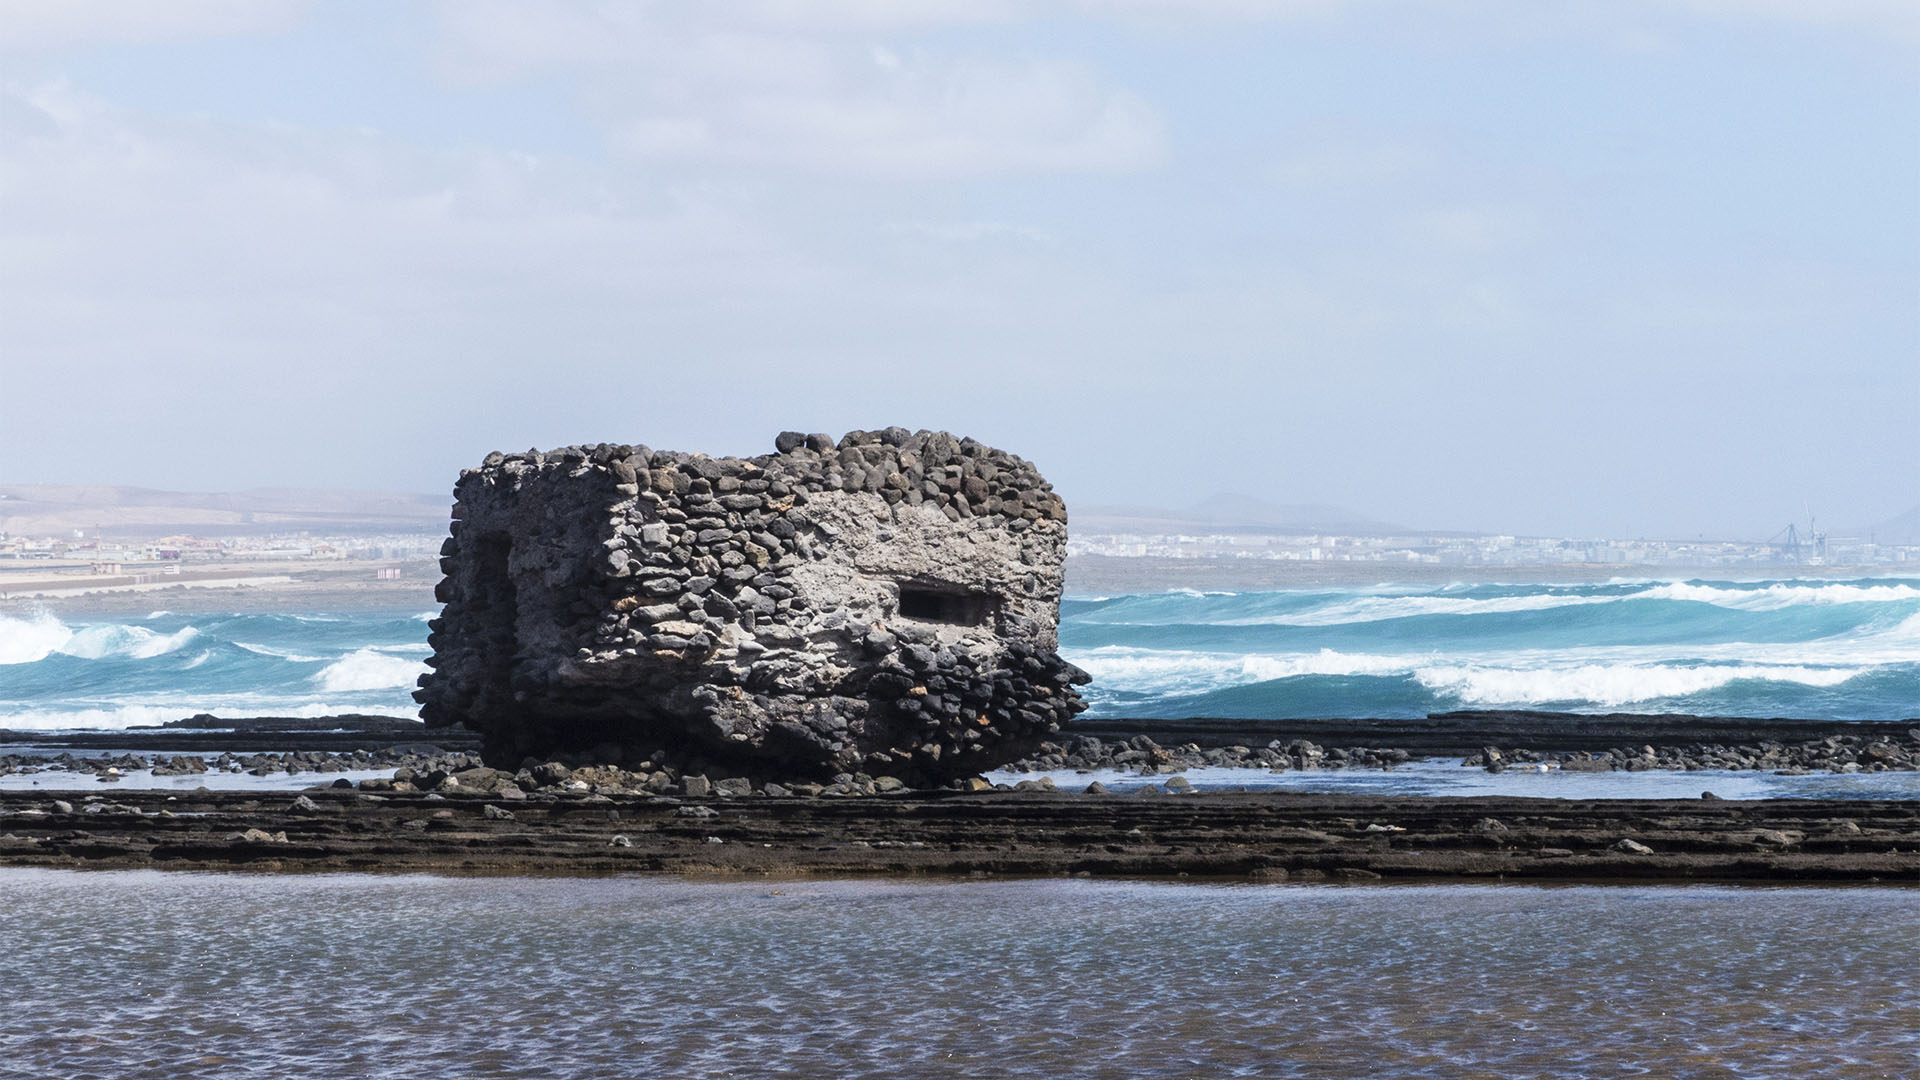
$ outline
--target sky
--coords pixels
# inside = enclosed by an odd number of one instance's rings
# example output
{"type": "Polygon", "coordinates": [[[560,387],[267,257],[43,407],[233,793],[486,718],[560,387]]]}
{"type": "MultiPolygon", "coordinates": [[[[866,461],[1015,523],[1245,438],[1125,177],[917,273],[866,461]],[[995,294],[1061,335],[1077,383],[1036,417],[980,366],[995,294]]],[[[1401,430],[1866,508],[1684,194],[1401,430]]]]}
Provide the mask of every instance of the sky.
{"type": "Polygon", "coordinates": [[[0,482],[119,483],[190,491],[295,486],[441,491],[489,451],[609,441],[724,454],[770,453],[775,433],[903,426],[965,433],[1033,459],[1072,503],[1185,506],[1217,492],[1329,505],[1416,527],[1570,536],[1765,537],[1811,513],[1825,526],[1869,525],[1920,505],[1920,11],[1910,0],[1060,0],[743,0],[725,3],[0,0],[0,482]]]}

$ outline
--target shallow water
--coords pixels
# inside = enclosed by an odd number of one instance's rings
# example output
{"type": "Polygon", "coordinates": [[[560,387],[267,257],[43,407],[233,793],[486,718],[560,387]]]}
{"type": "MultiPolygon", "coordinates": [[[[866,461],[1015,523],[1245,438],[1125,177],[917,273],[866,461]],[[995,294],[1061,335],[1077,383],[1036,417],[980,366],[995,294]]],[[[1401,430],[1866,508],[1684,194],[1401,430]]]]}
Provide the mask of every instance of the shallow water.
{"type": "MultiPolygon", "coordinates": [[[[1390,769],[1290,770],[1276,774],[1263,769],[1197,768],[1180,773],[1198,792],[1239,790],[1339,794],[1430,796],[1506,796],[1590,800],[1607,799],[1696,798],[1705,790],[1729,800],[1785,798],[1858,799],[1920,799],[1920,772],[1837,774],[1818,771],[1801,776],[1778,776],[1768,772],[1711,770],[1590,773],[1516,768],[1495,775],[1480,768],[1463,768],[1456,757],[1406,763],[1390,769]]],[[[91,773],[57,770],[0,775],[0,790],[88,791],[139,790],[293,791],[392,776],[392,769],[252,775],[245,772],[221,772],[155,777],[150,770],[128,770],[119,781],[102,783],[91,773]]],[[[987,774],[989,781],[1008,784],[1047,777],[1062,791],[1078,791],[1097,780],[1115,793],[1133,792],[1149,784],[1164,784],[1172,775],[1142,775],[1118,770],[1056,770],[1027,773],[998,771],[987,774]]]]}
{"type": "Polygon", "coordinates": [[[381,1076],[563,1077],[621,1075],[816,1077],[1902,1076],[1920,1060],[1920,891],[1821,889],[1207,886],[1063,881],[916,884],[847,882],[709,883],[653,878],[579,880],[340,876],[300,877],[0,871],[0,905],[17,948],[1,951],[0,1077],[381,1076]]]}
{"type": "Polygon", "coordinates": [[[118,781],[102,782],[92,773],[58,770],[0,775],[0,790],[95,791],[105,794],[115,790],[153,790],[190,791],[200,788],[221,791],[291,791],[330,786],[337,780],[344,779],[356,784],[362,780],[393,777],[394,769],[348,770],[337,772],[275,773],[259,777],[246,772],[210,771],[206,773],[155,776],[150,769],[125,771],[118,781]]]}
{"type": "Polygon", "coordinates": [[[1249,790],[1328,794],[1431,796],[1505,796],[1589,800],[1608,799],[1697,798],[1706,790],[1723,799],[1815,798],[1826,799],[1920,799],[1920,772],[1897,771],[1847,774],[1817,772],[1787,777],[1764,771],[1695,770],[1691,771],[1587,772],[1520,766],[1495,774],[1478,767],[1462,767],[1460,758],[1436,758],[1400,764],[1391,769],[1305,769],[1274,773],[1263,769],[1197,768],[1173,775],[1147,775],[1115,770],[1058,770],[1024,773],[998,771],[986,775],[997,784],[1048,778],[1061,790],[1077,792],[1096,780],[1113,792],[1129,792],[1183,775],[1196,791],[1249,790]]]}

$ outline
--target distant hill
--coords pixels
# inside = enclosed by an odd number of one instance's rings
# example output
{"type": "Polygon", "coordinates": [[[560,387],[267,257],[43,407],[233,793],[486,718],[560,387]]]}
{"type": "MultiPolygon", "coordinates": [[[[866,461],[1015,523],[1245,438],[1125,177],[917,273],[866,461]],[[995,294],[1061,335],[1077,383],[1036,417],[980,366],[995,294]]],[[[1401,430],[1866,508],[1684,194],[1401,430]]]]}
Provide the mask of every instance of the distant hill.
{"type": "Polygon", "coordinates": [[[125,486],[29,484],[0,486],[0,532],[31,536],[62,536],[78,529],[110,536],[156,536],[177,533],[240,535],[296,531],[349,533],[442,531],[446,528],[450,499],[446,496],[330,489],[262,488],[230,493],[173,492],[125,486]]]}
{"type": "Polygon", "coordinates": [[[1078,505],[1070,507],[1074,529],[1084,532],[1147,533],[1192,532],[1246,532],[1309,535],[1325,534],[1357,536],[1406,535],[1413,531],[1404,526],[1368,517],[1346,508],[1327,504],[1279,504],[1244,495],[1216,494],[1182,510],[1134,506],[1078,505]]]}
{"type": "Polygon", "coordinates": [[[1920,504],[1904,513],[1872,526],[1849,531],[1846,535],[1859,537],[1863,539],[1870,537],[1880,545],[1920,545],[1920,504]]]}

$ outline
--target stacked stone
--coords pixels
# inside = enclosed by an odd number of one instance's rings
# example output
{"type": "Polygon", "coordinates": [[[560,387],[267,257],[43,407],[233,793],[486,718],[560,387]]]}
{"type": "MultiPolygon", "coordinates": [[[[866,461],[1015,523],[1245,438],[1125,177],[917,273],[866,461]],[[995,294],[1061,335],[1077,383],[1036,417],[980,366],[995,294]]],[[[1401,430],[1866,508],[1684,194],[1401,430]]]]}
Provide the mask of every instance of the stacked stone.
{"type": "Polygon", "coordinates": [[[842,437],[782,433],[773,455],[740,459],[607,444],[489,457],[459,478],[452,534],[443,547],[442,615],[431,623],[432,667],[416,696],[429,725],[463,724],[480,731],[489,762],[516,766],[525,757],[725,763],[758,776],[825,776],[856,771],[922,782],[967,775],[1020,757],[1083,708],[1072,686],[1087,679],[1055,652],[1066,508],[1032,464],[969,439],[896,427],[842,437]]]}

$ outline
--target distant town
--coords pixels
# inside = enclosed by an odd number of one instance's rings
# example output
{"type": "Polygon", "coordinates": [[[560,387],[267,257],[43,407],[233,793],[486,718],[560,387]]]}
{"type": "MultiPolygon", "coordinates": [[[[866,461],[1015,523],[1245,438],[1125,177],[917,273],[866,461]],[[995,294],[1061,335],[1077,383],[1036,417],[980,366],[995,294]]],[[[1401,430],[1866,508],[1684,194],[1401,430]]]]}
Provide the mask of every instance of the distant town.
{"type": "Polygon", "coordinates": [[[121,539],[76,535],[61,537],[0,535],[0,601],[145,591],[173,587],[282,587],[298,582],[364,583],[364,587],[420,588],[438,577],[435,563],[442,537],[421,533],[311,535],[298,533],[233,536],[172,535],[157,538],[121,539]]]}
{"type": "Polygon", "coordinates": [[[215,537],[180,535],[150,539],[111,539],[91,537],[81,534],[68,537],[11,536],[0,532],[0,559],[87,564],[92,573],[117,574],[132,566],[286,561],[293,560],[344,561],[413,561],[436,557],[443,538],[437,535],[415,534],[334,535],[320,536],[302,533],[215,537]]]}
{"type": "MultiPolygon", "coordinates": [[[[1859,566],[1920,565],[1920,546],[1878,544],[1869,540],[1829,538],[1819,533],[1772,542],[1438,535],[1367,536],[1226,531],[1222,532],[1076,532],[1068,542],[1069,554],[1123,558],[1276,560],[1318,562],[1508,566],[1594,564],[1694,567],[1859,566]]],[[[436,533],[315,534],[305,531],[241,536],[174,535],[156,538],[116,539],[76,531],[66,536],[0,535],[0,560],[35,563],[45,568],[110,576],[194,565],[293,562],[418,562],[437,558],[443,537],[436,533]]]]}
{"type": "MultiPolygon", "coordinates": [[[[1547,537],[1422,531],[1364,517],[1337,506],[1276,504],[1220,494],[1179,512],[1153,508],[1085,506],[1075,510],[1069,541],[1069,575],[1081,588],[1145,588],[1222,582],[1274,587],[1337,579],[1428,579],[1464,567],[1502,578],[1568,572],[1577,577],[1642,570],[1756,572],[1804,568],[1811,573],[1837,573],[1847,568],[1904,567],[1920,573],[1920,507],[1873,527],[1832,533],[1810,522],[1785,526],[1768,540],[1547,537]]],[[[440,577],[436,561],[447,530],[445,497],[375,492],[282,489],[229,493],[185,493],[80,485],[0,485],[0,599],[12,602],[189,587],[328,588],[414,599],[440,577]]]]}
{"type": "Polygon", "coordinates": [[[1069,555],[1187,559],[1223,559],[1475,566],[1534,566],[1592,564],[1659,567],[1739,567],[1920,565],[1920,545],[1880,545],[1869,540],[1831,539],[1817,532],[1803,538],[1796,528],[1791,535],[1772,542],[1529,537],[1434,535],[1351,536],[1326,534],[1298,535],[1238,531],[1210,533],[1089,533],[1072,535],[1068,545],[1069,555]]]}

